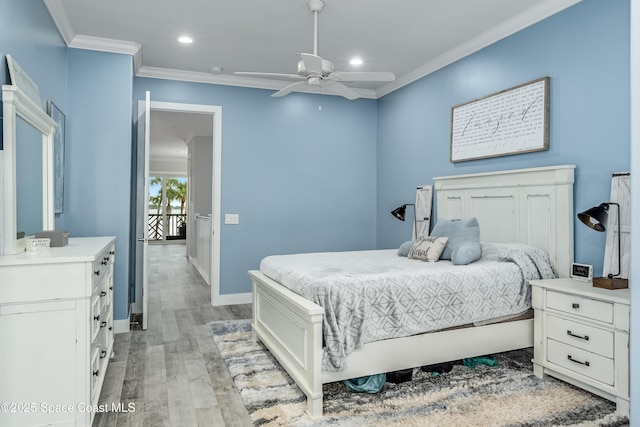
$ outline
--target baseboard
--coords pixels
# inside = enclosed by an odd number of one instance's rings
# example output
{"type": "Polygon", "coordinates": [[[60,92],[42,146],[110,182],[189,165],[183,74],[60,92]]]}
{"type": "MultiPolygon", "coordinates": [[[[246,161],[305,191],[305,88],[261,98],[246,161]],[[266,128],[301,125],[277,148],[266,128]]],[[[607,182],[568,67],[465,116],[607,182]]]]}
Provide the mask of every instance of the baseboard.
{"type": "Polygon", "coordinates": [[[252,293],[242,293],[240,294],[231,294],[219,295],[215,297],[215,301],[212,300],[212,305],[215,306],[231,305],[244,304],[248,304],[252,302],[252,293]]]}
{"type": "Polygon", "coordinates": [[[130,322],[129,318],[126,319],[114,320],[113,329],[114,327],[114,332],[115,334],[122,333],[126,333],[130,331],[130,322]]]}

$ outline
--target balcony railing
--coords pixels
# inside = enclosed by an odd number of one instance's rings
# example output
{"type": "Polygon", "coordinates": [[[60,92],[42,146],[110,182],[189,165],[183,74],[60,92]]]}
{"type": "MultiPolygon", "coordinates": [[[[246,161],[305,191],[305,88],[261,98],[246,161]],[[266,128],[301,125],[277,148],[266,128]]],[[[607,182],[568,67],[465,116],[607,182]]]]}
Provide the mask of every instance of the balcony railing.
{"type": "MultiPolygon", "coordinates": [[[[186,238],[186,214],[167,214],[166,217],[167,225],[166,236],[167,240],[184,239],[186,238]]],[[[149,234],[149,240],[164,240],[164,233],[163,214],[149,214],[148,220],[149,234]]]]}

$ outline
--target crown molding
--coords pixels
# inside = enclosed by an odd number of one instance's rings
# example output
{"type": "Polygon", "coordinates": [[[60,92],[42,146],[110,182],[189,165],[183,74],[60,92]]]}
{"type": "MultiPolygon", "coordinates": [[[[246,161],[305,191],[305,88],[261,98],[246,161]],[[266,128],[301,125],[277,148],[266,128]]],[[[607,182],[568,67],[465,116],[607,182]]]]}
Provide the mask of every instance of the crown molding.
{"type": "Polygon", "coordinates": [[[535,6],[505,22],[483,33],[477,37],[449,51],[409,73],[382,87],[376,91],[376,97],[379,98],[413,82],[477,51],[551,16],[582,1],[583,0],[551,0],[535,6]]]}
{"type": "MultiPolygon", "coordinates": [[[[135,75],[141,77],[162,79],[183,81],[212,84],[272,90],[280,90],[293,83],[276,80],[263,79],[233,75],[216,74],[152,67],[141,66],[135,75]]],[[[375,99],[376,95],[375,91],[366,89],[356,89],[362,96],[362,98],[375,99]]],[[[310,88],[308,90],[303,89],[296,91],[299,92],[337,96],[339,95],[319,93],[310,88]]]]}
{"type": "Polygon", "coordinates": [[[70,22],[60,0],[44,0],[44,3],[53,21],[67,46],[71,43],[76,34],[72,27],[70,22]]]}
{"type": "Polygon", "coordinates": [[[127,41],[88,36],[80,35],[76,35],[68,45],[68,47],[82,49],[132,55],[134,56],[138,54],[141,48],[139,43],[127,41]]]}

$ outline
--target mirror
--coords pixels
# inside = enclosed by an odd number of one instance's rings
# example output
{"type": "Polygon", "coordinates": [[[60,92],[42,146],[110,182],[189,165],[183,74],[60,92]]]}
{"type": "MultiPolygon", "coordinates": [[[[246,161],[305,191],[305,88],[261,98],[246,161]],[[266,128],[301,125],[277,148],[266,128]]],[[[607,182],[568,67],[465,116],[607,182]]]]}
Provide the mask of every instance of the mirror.
{"type": "Polygon", "coordinates": [[[20,117],[16,119],[16,145],[15,149],[16,159],[16,218],[18,235],[30,236],[43,229],[44,222],[42,197],[36,196],[43,194],[42,151],[42,134],[20,117]]]}
{"type": "Polygon", "coordinates": [[[32,100],[19,87],[6,85],[2,89],[3,113],[3,146],[3,226],[2,241],[3,255],[17,254],[25,250],[25,236],[29,236],[40,230],[54,229],[53,200],[53,137],[56,126],[55,122],[32,100]]]}

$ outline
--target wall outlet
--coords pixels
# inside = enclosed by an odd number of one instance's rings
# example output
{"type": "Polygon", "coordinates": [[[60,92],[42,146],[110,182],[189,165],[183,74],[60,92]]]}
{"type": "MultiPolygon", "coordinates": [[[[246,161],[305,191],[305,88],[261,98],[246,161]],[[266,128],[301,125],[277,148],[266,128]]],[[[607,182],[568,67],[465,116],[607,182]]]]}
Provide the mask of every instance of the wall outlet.
{"type": "Polygon", "coordinates": [[[225,224],[239,224],[239,214],[225,214],[225,224]]]}

